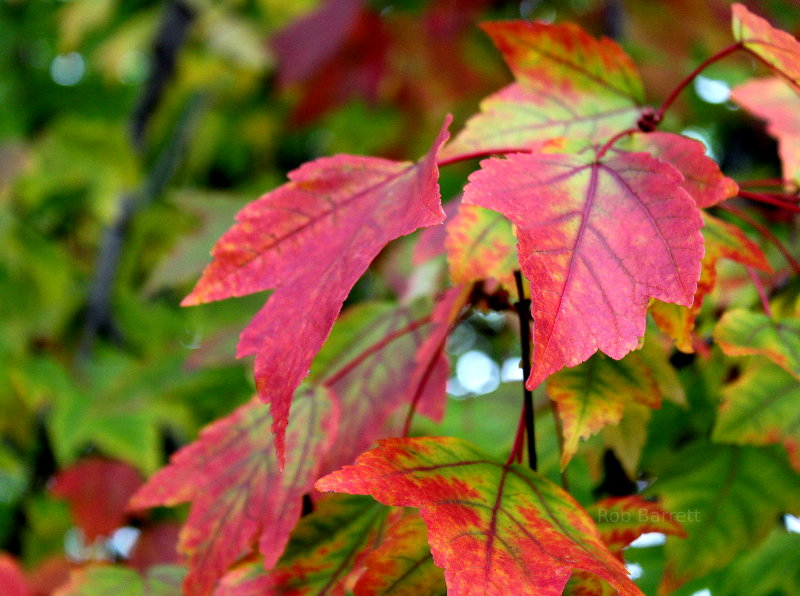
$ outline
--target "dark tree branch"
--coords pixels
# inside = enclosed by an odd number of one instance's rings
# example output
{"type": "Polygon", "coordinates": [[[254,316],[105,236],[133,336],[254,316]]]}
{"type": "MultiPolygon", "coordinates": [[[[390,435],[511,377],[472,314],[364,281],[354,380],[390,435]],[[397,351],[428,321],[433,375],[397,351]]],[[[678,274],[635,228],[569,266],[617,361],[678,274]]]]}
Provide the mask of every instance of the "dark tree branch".
{"type": "MultiPolygon", "coordinates": [[[[161,194],[175,171],[186,146],[190,128],[201,102],[199,96],[194,96],[188,103],[167,145],[161,153],[144,181],[141,189],[136,192],[127,192],[119,198],[117,215],[113,223],[104,231],[89,292],[84,328],[77,356],[78,360],[85,360],[91,353],[96,338],[100,335],[108,336],[118,343],[122,343],[122,337],[113,320],[111,309],[112,292],[127,232],[136,212],[161,194]]],[[[193,10],[182,0],[173,0],[168,3],[153,45],[150,74],[139,102],[132,114],[130,123],[131,143],[141,154],[144,146],[144,132],[172,77],[178,53],[194,16],[193,10]]]]}
{"type": "Polygon", "coordinates": [[[517,269],[514,273],[519,299],[514,305],[520,321],[520,338],[522,357],[523,379],[522,383],[523,389],[525,430],[526,430],[529,467],[535,471],[538,467],[535,440],[534,411],[532,393],[527,387],[527,381],[530,376],[531,370],[530,337],[531,339],[530,318],[531,301],[525,295],[521,272],[517,269]]]}
{"type": "Polygon", "coordinates": [[[140,151],[144,149],[145,132],[148,124],[160,101],[168,84],[173,76],[178,54],[195,15],[193,10],[184,0],[172,0],[167,5],[157,34],[154,40],[150,64],[150,73],[139,101],[131,117],[130,127],[133,146],[140,151]]]}

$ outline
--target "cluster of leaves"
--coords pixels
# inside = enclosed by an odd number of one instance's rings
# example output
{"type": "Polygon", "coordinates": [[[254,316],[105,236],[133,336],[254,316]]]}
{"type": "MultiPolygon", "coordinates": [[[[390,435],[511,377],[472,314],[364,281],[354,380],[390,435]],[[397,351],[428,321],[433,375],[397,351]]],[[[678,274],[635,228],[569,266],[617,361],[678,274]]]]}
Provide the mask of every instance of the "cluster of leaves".
{"type": "MultiPolygon", "coordinates": [[[[246,402],[240,383],[233,413],[208,412],[213,422],[146,482],[127,464],[85,456],[59,474],[50,492],[67,501],[88,548],[136,514],[144,528],[138,548],[159,531],[175,538],[178,524],[156,507],[190,503],[172,555],[161,557],[162,542],[125,566],[89,565],[73,572],[57,593],[63,596],[104,593],[225,595],[354,593],[377,594],[642,593],[656,588],[666,593],[709,587],[715,593],[791,593],[800,570],[763,571],[798,548],[797,535],[785,531],[782,515],[800,513],[800,324],[800,268],[790,247],[800,173],[796,109],[800,92],[800,42],[739,4],[732,5],[734,43],[706,60],[655,109],[646,105],[643,79],[622,47],[570,23],[495,20],[482,24],[515,78],[490,96],[450,141],[450,115],[418,162],[343,154],[315,159],[288,173],[289,181],[244,207],[212,250],[213,260],[183,304],[195,305],[272,290],[265,303],[238,338],[236,356],[255,356],[255,397],[246,402]],[[754,79],[741,67],[732,101],[763,121],[778,142],[782,176],[773,180],[729,179],[697,140],[657,129],[670,127],[673,101],[696,75],[737,51],[769,68],[771,77],[754,79]],[[448,341],[490,309],[498,313],[521,341],[523,399],[481,398],[488,407],[476,432],[454,422],[467,406],[448,400],[448,341]],[[361,298],[379,270],[400,300],[361,298]],[[624,549],[648,531],[669,535],[663,548],[624,549]],[[453,169],[456,197],[442,207],[439,168],[453,169]],[[645,571],[639,586],[630,578],[625,563],[645,571]],[[722,259],[738,265],[722,271],[722,259]]],[[[273,37],[272,48],[279,60],[278,84],[300,95],[289,123],[306,122],[355,95],[377,101],[396,80],[409,115],[442,113],[442,99],[465,100],[464,81],[481,79],[464,61],[442,75],[436,67],[444,47],[415,48],[409,61],[431,69],[442,85],[436,101],[400,76],[410,20],[388,26],[360,2],[330,2],[273,37]]],[[[219,377],[187,381],[176,357],[122,389],[106,376],[116,357],[114,352],[83,371],[91,380],[80,385],[50,357],[13,379],[25,394],[34,376],[47,376],[39,391],[66,394],[47,428],[60,463],[73,463],[84,447],[134,464],[147,475],[158,467],[157,425],[178,411],[190,392],[212,391],[219,377]],[[84,397],[88,387],[119,394],[124,409],[144,390],[158,399],[141,404],[141,429],[123,434],[131,415],[84,397]]],[[[421,22],[435,30],[429,38],[460,40],[466,27],[460,2],[430,8],[421,22]]],[[[0,580],[22,593],[29,591],[14,559],[0,558],[0,580]]],[[[223,344],[235,316],[216,314],[223,344]]],[[[140,367],[147,370],[170,350],[166,341],[140,367]]],[[[214,345],[199,356],[203,364],[219,355],[214,345]]],[[[476,15],[483,6],[478,1],[463,3],[476,15]]]]}

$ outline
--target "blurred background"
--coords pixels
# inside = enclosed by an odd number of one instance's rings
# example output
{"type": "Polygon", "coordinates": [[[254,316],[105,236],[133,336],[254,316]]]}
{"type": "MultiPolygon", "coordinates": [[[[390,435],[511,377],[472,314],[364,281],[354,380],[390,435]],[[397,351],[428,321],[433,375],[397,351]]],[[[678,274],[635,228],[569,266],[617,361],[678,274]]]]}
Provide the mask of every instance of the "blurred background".
{"type": "MultiPolygon", "coordinates": [[[[420,0],[4,0],[0,5],[0,313],[0,552],[0,568],[21,566],[34,594],[48,594],[65,580],[71,565],[88,560],[125,560],[136,569],[177,561],[174,547],[182,510],[157,512],[144,520],[122,513],[127,497],[179,447],[193,440],[202,426],[229,412],[254,392],[249,362],[233,358],[238,334],[265,298],[254,296],[186,309],[178,306],[209,260],[209,250],[243,205],[282,183],[287,172],[316,157],[338,153],[368,154],[395,159],[415,159],[427,149],[447,112],[455,114],[454,133],[485,97],[511,79],[500,57],[476,25],[483,20],[520,18],[579,22],[589,33],[617,38],[642,69],[650,102],[657,104],[699,61],[731,43],[728,1],[579,0],[560,1],[420,0]]],[[[449,345],[453,366],[449,389],[453,404],[441,429],[422,421],[417,431],[476,436],[487,449],[508,451],[508,428],[515,428],[519,396],[519,347],[506,315],[487,311],[475,313],[457,329],[449,345]]],[[[728,100],[730,87],[753,75],[752,60],[736,57],[717,64],[696,81],[670,113],[665,128],[700,139],[727,174],[767,179],[780,174],[774,144],[757,121],[743,116],[728,100]]],[[[441,256],[415,266],[411,239],[393,243],[353,291],[349,304],[369,298],[396,299],[407,295],[409,282],[436,289],[448,283],[441,256]]],[[[788,31],[800,33],[800,6],[793,0],[764,0],[745,4],[788,31]]],[[[442,171],[443,199],[455,199],[473,163],[442,171]]],[[[589,501],[597,481],[583,461],[575,460],[573,490],[589,501]]],[[[545,471],[557,475],[557,445],[542,446],[545,471]]],[[[766,211],[764,217],[781,225],[780,214],[766,211]]]]}

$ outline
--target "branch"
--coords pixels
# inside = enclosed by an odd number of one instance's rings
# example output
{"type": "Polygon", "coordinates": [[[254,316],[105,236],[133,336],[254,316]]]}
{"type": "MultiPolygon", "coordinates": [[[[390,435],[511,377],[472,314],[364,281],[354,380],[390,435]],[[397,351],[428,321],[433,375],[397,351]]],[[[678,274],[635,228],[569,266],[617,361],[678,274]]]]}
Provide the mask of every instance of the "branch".
{"type": "Polygon", "coordinates": [[[172,0],[165,9],[160,26],[153,43],[150,64],[150,73],[143,91],[131,116],[130,129],[133,145],[140,151],[144,150],[145,131],[151,118],[162,98],[167,85],[173,76],[178,54],[195,15],[190,5],[182,0],[172,0]]]}
{"type": "Polygon", "coordinates": [[[170,140],[145,180],[142,189],[137,193],[128,193],[120,200],[118,213],[113,223],[104,233],[95,267],[95,271],[90,288],[83,333],[77,355],[77,360],[85,360],[91,353],[96,337],[103,332],[110,334],[119,344],[122,340],[114,324],[111,312],[111,295],[125,241],[126,233],[136,213],[162,194],[178,165],[188,143],[188,137],[202,105],[202,96],[196,95],[189,100],[170,140]]]}
{"type": "Polygon", "coordinates": [[[520,321],[520,338],[522,357],[523,378],[522,382],[523,388],[523,412],[524,424],[527,437],[527,446],[529,467],[535,471],[537,467],[537,458],[535,440],[534,411],[532,393],[527,387],[527,382],[531,372],[531,359],[530,340],[531,336],[530,321],[531,300],[525,297],[524,287],[521,272],[517,269],[514,273],[519,300],[514,305],[520,321]]]}

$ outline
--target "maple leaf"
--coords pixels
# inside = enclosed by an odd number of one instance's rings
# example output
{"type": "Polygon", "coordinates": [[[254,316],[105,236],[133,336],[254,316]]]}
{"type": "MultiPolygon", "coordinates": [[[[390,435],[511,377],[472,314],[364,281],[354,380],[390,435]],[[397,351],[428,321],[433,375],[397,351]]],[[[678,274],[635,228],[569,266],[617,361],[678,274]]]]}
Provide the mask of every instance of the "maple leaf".
{"type": "MultiPolygon", "coordinates": [[[[417,266],[444,253],[447,233],[447,225],[424,228],[420,232],[417,242],[414,247],[412,258],[412,264],[417,266]]],[[[451,221],[458,211],[461,205],[461,197],[460,196],[443,205],[443,209],[445,213],[447,221],[451,221]]]]}
{"type": "Polygon", "coordinates": [[[800,320],[794,318],[774,320],[762,313],[757,313],[741,309],[735,309],[725,313],[714,328],[714,339],[728,356],[763,355],[800,381],[800,320]]]}
{"type": "Polygon", "coordinates": [[[733,35],[736,41],[743,43],[744,48],[758,58],[773,70],[784,77],[800,91],[800,43],[791,35],[781,30],[775,28],[766,20],[754,14],[741,4],[735,3],[732,7],[732,23],[733,35]]]}
{"type": "Polygon", "coordinates": [[[555,402],[563,430],[564,442],[561,457],[561,467],[563,471],[577,450],[580,439],[587,439],[607,425],[619,423],[628,402],[635,402],[653,408],[660,408],[661,400],[658,385],[639,354],[634,352],[622,360],[616,361],[598,353],[580,366],[557,372],[548,379],[546,388],[549,398],[555,402]]]}
{"type": "Polygon", "coordinates": [[[604,546],[591,519],[570,496],[548,480],[524,467],[496,462],[466,441],[448,437],[381,440],[377,448],[361,455],[356,463],[322,478],[315,484],[319,490],[371,495],[382,504],[420,508],[429,533],[429,541],[435,564],[444,569],[449,595],[526,593],[560,595],[574,568],[593,572],[609,582],[623,594],[641,594],[625,573],[624,568],[604,546]]]}
{"type": "Polygon", "coordinates": [[[505,152],[515,148],[527,148],[540,141],[563,136],[584,140],[588,143],[603,141],[620,131],[634,126],[638,118],[644,94],[641,80],[631,59],[615,42],[605,38],[596,41],[579,27],[570,23],[554,25],[535,22],[514,21],[485,23],[481,26],[491,36],[517,80],[481,102],[481,113],[471,118],[464,129],[442,152],[445,159],[476,153],[505,152]]]}
{"type": "Polygon", "coordinates": [[[298,391],[294,415],[288,428],[287,441],[290,450],[285,469],[281,473],[267,430],[270,420],[269,412],[255,398],[226,417],[215,422],[203,430],[198,440],[173,455],[169,465],[154,476],[133,497],[130,507],[135,509],[191,502],[189,517],[180,534],[179,550],[188,556],[189,570],[184,585],[187,595],[209,595],[217,581],[230,566],[248,553],[256,540],[267,567],[272,566],[279,558],[300,515],[302,495],[310,490],[319,474],[320,459],[332,442],[338,420],[338,406],[323,387],[298,391]]]}
{"type": "Polygon", "coordinates": [[[427,596],[445,596],[447,592],[443,573],[441,569],[435,566],[427,539],[427,532],[424,522],[417,512],[408,511],[388,526],[380,544],[365,556],[363,563],[366,568],[353,589],[355,596],[381,596],[411,594],[423,594],[427,596]]]}
{"type": "Polygon", "coordinates": [[[183,304],[190,305],[276,288],[266,303],[243,332],[237,350],[237,356],[255,355],[255,374],[259,397],[270,404],[279,463],[285,460],[284,439],[293,392],[307,374],[312,360],[326,339],[350,289],[388,242],[422,227],[441,223],[443,218],[438,187],[437,152],[448,136],[449,115],[430,152],[416,164],[367,157],[339,156],[317,159],[288,174],[291,181],[248,205],[237,216],[238,223],[219,240],[212,252],[214,259],[183,304]]]}
{"type": "Polygon", "coordinates": [[[708,208],[736,195],[739,187],[734,180],[723,175],[715,161],[706,155],[705,146],[699,141],[677,134],[656,131],[646,134],[638,134],[630,136],[612,150],[619,152],[621,147],[633,152],[646,152],[676,168],[684,177],[681,185],[695,201],[699,208],[708,208]]]}
{"type": "Polygon", "coordinates": [[[214,596],[261,596],[265,594],[289,596],[305,596],[327,594],[344,595],[343,583],[354,566],[359,565],[365,553],[377,538],[388,512],[387,508],[362,497],[332,495],[318,502],[314,512],[302,518],[293,532],[285,553],[274,569],[265,572],[264,567],[259,561],[244,564],[233,570],[224,577],[214,596]]]}
{"type": "Polygon", "coordinates": [[[701,275],[695,295],[693,304],[689,307],[654,300],[649,309],[657,326],[675,340],[677,349],[690,354],[694,351],[692,344],[692,334],[697,316],[700,312],[705,296],[711,292],[716,285],[717,277],[716,267],[719,260],[723,258],[767,272],[773,270],[760,247],[750,240],[740,228],[703,212],[704,226],[702,230],[706,251],[702,261],[701,275]]]}
{"type": "Polygon", "coordinates": [[[54,592],[52,596],[92,596],[112,594],[116,596],[181,596],[181,582],[185,571],[181,566],[169,565],[155,566],[148,570],[144,577],[134,570],[122,566],[100,565],[92,565],[76,569],[72,572],[67,583],[54,592]]]}
{"type": "Polygon", "coordinates": [[[305,81],[319,71],[337,52],[344,43],[356,24],[360,13],[362,4],[360,0],[338,0],[323,2],[319,9],[300,19],[296,20],[276,34],[270,41],[270,45],[276,55],[278,67],[278,85],[284,87],[291,84],[305,81]]]}
{"type": "Polygon", "coordinates": [[[778,140],[780,157],[784,179],[800,182],[800,97],[798,90],[787,84],[785,80],[774,77],[753,80],[736,87],[731,91],[731,99],[751,113],[767,122],[767,132],[778,140]]]}
{"type": "Polygon", "coordinates": [[[662,508],[657,502],[647,501],[638,495],[622,497],[613,497],[601,500],[589,506],[587,511],[595,521],[602,540],[621,562],[623,559],[623,549],[643,534],[650,532],[658,532],[664,534],[685,537],[686,533],[681,524],[674,517],[672,513],[662,508]]]}
{"type": "Polygon", "coordinates": [[[794,469],[800,472],[800,412],[797,407],[800,397],[800,384],[797,379],[767,362],[762,361],[747,369],[745,373],[724,390],[724,401],[721,406],[712,437],[715,441],[754,445],[783,444],[794,469]]]}
{"type": "Polygon", "coordinates": [[[51,489],[54,496],[67,500],[73,517],[76,523],[85,533],[87,540],[92,541],[99,536],[110,536],[112,532],[122,525],[126,518],[125,509],[129,500],[143,482],[142,477],[134,468],[125,463],[92,456],[83,460],[61,471],[56,477],[51,489]]]}
{"type": "MultiPolygon", "coordinates": [[[[601,538],[618,560],[624,563],[623,549],[644,533],[655,532],[682,537],[686,535],[680,523],[673,519],[672,514],[660,507],[658,503],[644,500],[640,495],[607,498],[591,505],[586,509],[597,525],[601,538]]],[[[581,571],[575,571],[564,593],[571,596],[606,595],[613,596],[616,592],[594,575],[581,571]]]]}
{"type": "Polygon", "coordinates": [[[29,591],[28,586],[23,573],[19,565],[15,559],[7,554],[0,552],[0,592],[6,596],[29,596],[29,591]]]}
{"type": "Polygon", "coordinates": [[[800,535],[794,532],[789,532],[781,528],[775,528],[769,536],[756,548],[748,551],[718,576],[718,586],[710,586],[714,594],[739,594],[746,585],[748,595],[760,596],[793,595],[800,584],[800,561],[796,555],[800,550],[800,535]]]}
{"type": "Polygon", "coordinates": [[[745,447],[699,442],[679,452],[672,465],[660,475],[647,493],[661,496],[660,503],[681,522],[687,534],[687,538],[668,537],[665,547],[666,563],[662,585],[663,593],[670,593],[687,581],[723,567],[743,551],[753,549],[774,527],[776,518],[783,513],[800,511],[800,475],[793,473],[779,449],[745,447]]]}
{"type": "Polygon", "coordinates": [[[141,529],[139,535],[129,554],[127,564],[142,572],[155,565],[173,564],[177,565],[181,563],[181,557],[178,551],[179,532],[182,526],[178,521],[164,521],[146,525],[141,529]]]}
{"type": "Polygon", "coordinates": [[[336,441],[326,452],[321,470],[325,473],[354,461],[356,456],[371,446],[377,438],[400,434],[402,421],[390,417],[401,405],[416,401],[420,412],[438,421],[443,414],[449,365],[444,349],[445,338],[457,320],[469,294],[469,288],[455,287],[444,293],[429,316],[416,317],[415,309],[388,304],[363,304],[347,310],[337,321],[334,331],[317,358],[310,379],[324,384],[335,393],[343,411],[347,413],[347,423],[338,429],[336,441]]]}
{"type": "Polygon", "coordinates": [[[520,268],[531,283],[534,322],[532,371],[527,386],[533,389],[551,373],[587,360],[597,349],[618,360],[635,348],[644,333],[647,303],[650,297],[692,306],[703,254],[702,219],[694,201],[680,185],[684,179],[676,169],[644,153],[627,153],[596,160],[584,156],[550,153],[535,149],[529,154],[514,154],[505,159],[482,160],[482,169],[472,174],[464,193],[464,202],[483,206],[505,214],[517,227],[520,268]]]}
{"type": "Polygon", "coordinates": [[[390,44],[384,21],[377,13],[366,8],[361,0],[328,0],[312,13],[292,23],[275,35],[270,44],[276,55],[278,70],[278,84],[283,87],[301,83],[301,99],[293,110],[292,119],[294,124],[307,122],[353,97],[360,97],[372,102],[377,99],[388,67],[387,54],[390,44]]]}
{"type": "Polygon", "coordinates": [[[446,224],[447,236],[445,243],[451,278],[455,283],[467,283],[490,279],[496,279],[512,296],[516,288],[513,272],[518,266],[516,247],[516,241],[511,224],[502,214],[473,205],[462,204],[455,218],[446,224]]]}

